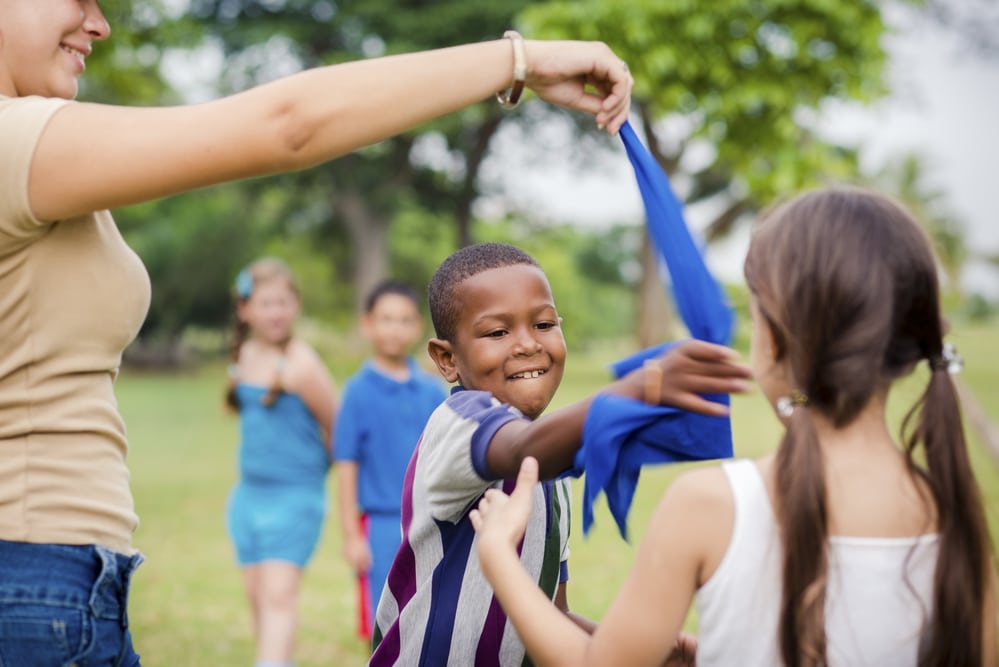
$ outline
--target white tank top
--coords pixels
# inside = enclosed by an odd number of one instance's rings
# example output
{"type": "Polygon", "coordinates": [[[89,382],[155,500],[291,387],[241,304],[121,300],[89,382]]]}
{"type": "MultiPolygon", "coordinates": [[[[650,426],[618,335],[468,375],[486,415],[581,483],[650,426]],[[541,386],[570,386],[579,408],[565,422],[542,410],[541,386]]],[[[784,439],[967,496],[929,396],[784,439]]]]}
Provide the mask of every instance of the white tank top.
{"type": "MultiPolygon", "coordinates": [[[[938,534],[907,538],[829,537],[830,559],[825,609],[828,663],[830,667],[883,667],[915,665],[931,610],[934,573],[938,550],[938,534]]],[[[726,552],[715,573],[695,594],[699,617],[697,663],[699,667],[738,665],[747,667],[781,665],[777,634],[781,587],[781,549],[776,521],[763,480],[755,464],[751,460],[726,461],[722,466],[732,487],[735,507],[733,532],[726,552]]]]}

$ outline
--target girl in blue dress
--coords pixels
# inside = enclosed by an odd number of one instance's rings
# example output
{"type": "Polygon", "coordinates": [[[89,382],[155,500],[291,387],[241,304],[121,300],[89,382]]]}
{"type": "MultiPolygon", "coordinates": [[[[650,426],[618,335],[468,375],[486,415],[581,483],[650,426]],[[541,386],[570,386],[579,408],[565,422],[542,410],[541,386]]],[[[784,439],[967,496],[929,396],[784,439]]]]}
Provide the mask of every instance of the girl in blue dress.
{"type": "Polygon", "coordinates": [[[257,667],[275,667],[291,665],[297,625],[297,602],[301,575],[317,544],[326,512],[325,483],[331,457],[331,435],[337,402],[333,381],[326,367],[312,347],[293,336],[293,326],[300,310],[299,292],[292,273],[282,261],[264,257],[241,271],[236,282],[237,330],[226,402],[240,415],[239,480],[229,497],[227,522],[251,608],[257,647],[257,667]]]}

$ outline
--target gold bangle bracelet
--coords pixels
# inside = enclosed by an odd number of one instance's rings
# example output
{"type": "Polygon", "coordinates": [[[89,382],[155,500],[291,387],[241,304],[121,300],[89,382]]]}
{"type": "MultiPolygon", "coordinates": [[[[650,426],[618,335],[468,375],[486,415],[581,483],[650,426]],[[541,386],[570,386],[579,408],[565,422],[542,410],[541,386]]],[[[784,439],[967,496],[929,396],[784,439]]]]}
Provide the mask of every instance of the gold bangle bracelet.
{"type": "Polygon", "coordinates": [[[504,109],[512,109],[518,106],[525,84],[527,70],[526,53],[523,39],[519,32],[512,30],[507,30],[502,36],[512,42],[514,62],[512,87],[508,90],[500,91],[496,93],[497,100],[504,109]]]}

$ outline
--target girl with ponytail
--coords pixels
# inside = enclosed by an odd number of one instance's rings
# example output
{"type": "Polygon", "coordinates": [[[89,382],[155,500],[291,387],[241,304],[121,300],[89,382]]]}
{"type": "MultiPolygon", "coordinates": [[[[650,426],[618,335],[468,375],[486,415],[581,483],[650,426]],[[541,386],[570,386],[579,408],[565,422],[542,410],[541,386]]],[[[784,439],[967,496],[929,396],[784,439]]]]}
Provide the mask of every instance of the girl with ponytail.
{"type": "Polygon", "coordinates": [[[253,262],[238,275],[235,286],[236,324],[226,396],[227,404],[240,414],[239,479],[228,500],[227,525],[242,572],[251,609],[257,645],[257,667],[291,666],[297,620],[297,597],[302,572],[318,542],[326,511],[325,480],[332,454],[332,433],[336,401],[333,382],[323,362],[308,344],[292,335],[300,305],[298,288],[288,267],[278,259],[266,258],[253,262]]]}
{"type": "Polygon", "coordinates": [[[953,349],[944,343],[935,258],[925,234],[898,204],[873,192],[852,188],[832,188],[803,193],[766,215],[755,233],[744,265],[753,318],[751,361],[759,386],[786,428],[776,452],[756,461],[738,460],[684,474],[671,485],[655,514],[628,579],[596,633],[588,637],[542,604],[520,570],[515,550],[521,537],[536,465],[526,461],[512,496],[489,490],[474,514],[482,568],[536,664],[659,665],[695,663],[699,665],[786,665],[790,667],[919,665],[988,666],[996,665],[996,606],[995,579],[983,504],[970,466],[955,386],[950,376],[961,364],[953,349]],[[893,438],[886,415],[887,396],[895,381],[914,372],[927,388],[905,418],[899,439],[893,438]],[[699,608],[699,639],[679,634],[691,602],[699,608]]]}

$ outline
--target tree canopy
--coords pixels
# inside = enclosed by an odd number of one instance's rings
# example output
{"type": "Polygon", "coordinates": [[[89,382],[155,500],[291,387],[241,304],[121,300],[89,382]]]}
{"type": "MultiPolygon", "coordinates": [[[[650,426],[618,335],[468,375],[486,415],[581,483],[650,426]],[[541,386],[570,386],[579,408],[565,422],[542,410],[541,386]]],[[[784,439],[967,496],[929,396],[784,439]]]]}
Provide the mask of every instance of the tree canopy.
{"type": "MultiPolygon", "coordinates": [[[[856,175],[855,155],[851,149],[826,144],[815,135],[814,120],[825,99],[873,99],[884,92],[881,14],[874,0],[719,0],[709,5],[689,0],[484,1],[480,0],[191,0],[179,13],[177,2],[133,0],[125,27],[119,26],[110,42],[99,45],[82,95],[87,99],[144,104],[178,102],[185,92],[170,89],[159,64],[178,54],[189,54],[187,63],[219,63],[210,95],[227,94],[306,67],[494,38],[513,25],[529,36],[604,40],[626,60],[636,79],[633,120],[688,203],[711,202],[718,213],[706,231],[709,239],[726,234],[735,223],[778,195],[829,179],[846,180],[856,175]]],[[[127,237],[145,259],[154,281],[154,308],[144,334],[175,337],[187,322],[216,326],[229,319],[229,282],[240,266],[264,251],[290,254],[293,265],[326,265],[328,270],[309,269],[319,284],[308,284],[306,300],[340,321],[348,320],[368,287],[388,274],[423,286],[441,258],[458,246],[531,227],[531,215],[506,210],[511,219],[495,224],[475,220],[473,206],[485,189],[481,169],[503,124],[517,124],[530,136],[557,111],[529,102],[518,112],[506,113],[490,100],[325,165],[294,174],[241,183],[117,212],[127,237]]],[[[628,295],[633,274],[608,264],[637,251],[633,233],[620,228],[598,231],[564,230],[545,235],[532,227],[536,239],[553,239],[570,253],[562,263],[584,293],[598,293],[600,284],[628,295]]],[[[585,309],[586,297],[566,297],[585,309]]],[[[591,125],[575,113],[580,129],[591,125]]]]}

